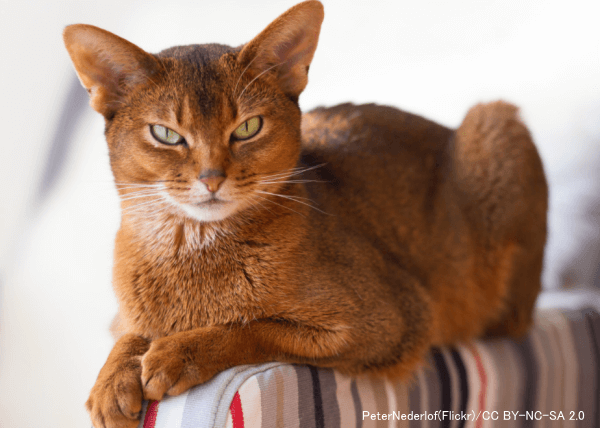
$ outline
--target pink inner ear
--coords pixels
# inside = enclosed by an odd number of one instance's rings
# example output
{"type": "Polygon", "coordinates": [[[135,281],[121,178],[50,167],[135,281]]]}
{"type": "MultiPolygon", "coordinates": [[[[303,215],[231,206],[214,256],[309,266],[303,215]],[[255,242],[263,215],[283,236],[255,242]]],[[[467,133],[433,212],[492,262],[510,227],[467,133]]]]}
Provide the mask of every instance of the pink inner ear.
{"type": "Polygon", "coordinates": [[[293,36],[281,42],[274,47],[274,51],[275,55],[283,61],[293,61],[294,58],[298,56],[298,54],[294,54],[294,51],[298,51],[302,52],[306,50],[306,45],[308,44],[306,41],[306,30],[301,29],[295,32],[293,36]]]}
{"type": "Polygon", "coordinates": [[[307,72],[317,46],[320,28],[323,18],[323,9],[321,4],[317,2],[303,2],[290,9],[274,21],[243,49],[241,55],[242,63],[251,64],[256,74],[265,73],[271,66],[277,78],[278,85],[286,94],[296,97],[302,92],[307,82],[307,72]]]}

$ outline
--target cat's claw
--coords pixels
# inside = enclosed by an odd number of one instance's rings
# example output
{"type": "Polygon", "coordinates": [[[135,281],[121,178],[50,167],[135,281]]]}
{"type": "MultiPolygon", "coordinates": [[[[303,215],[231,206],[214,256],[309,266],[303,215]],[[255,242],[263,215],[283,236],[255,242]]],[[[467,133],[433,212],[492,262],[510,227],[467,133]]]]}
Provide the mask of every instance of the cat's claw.
{"type": "Polygon", "coordinates": [[[148,341],[134,335],[126,335],[119,340],[113,349],[99,375],[86,403],[86,407],[90,415],[95,428],[134,428],[138,426],[142,408],[143,391],[140,380],[141,376],[141,356],[149,347],[148,341]]]}
{"type": "Polygon", "coordinates": [[[175,337],[169,336],[151,342],[150,348],[142,360],[142,381],[144,398],[148,400],[161,400],[164,395],[179,395],[192,387],[207,380],[216,373],[200,370],[194,358],[195,350],[188,348],[182,341],[175,337]]]}
{"type": "Polygon", "coordinates": [[[86,407],[90,414],[93,422],[94,428],[133,428],[138,426],[142,407],[142,391],[139,379],[139,373],[123,370],[115,373],[107,379],[99,379],[92,390],[89,398],[86,403],[86,407]]]}

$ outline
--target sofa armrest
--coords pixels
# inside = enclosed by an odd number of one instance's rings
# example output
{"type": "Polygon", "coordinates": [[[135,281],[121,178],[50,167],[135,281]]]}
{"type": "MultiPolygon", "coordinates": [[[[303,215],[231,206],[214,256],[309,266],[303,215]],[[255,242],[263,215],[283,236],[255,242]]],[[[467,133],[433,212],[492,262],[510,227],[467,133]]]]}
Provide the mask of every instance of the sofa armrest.
{"type": "Polygon", "coordinates": [[[451,348],[436,349],[431,352],[426,366],[418,370],[411,381],[399,382],[362,376],[352,378],[327,369],[278,363],[236,367],[221,373],[209,382],[194,388],[180,396],[167,398],[160,402],[145,403],[140,428],[193,427],[313,427],[454,426],[541,426],[556,423],[560,426],[594,427],[600,425],[600,314],[592,309],[574,311],[545,310],[536,314],[535,325],[527,336],[519,341],[504,339],[480,341],[451,348]]]}

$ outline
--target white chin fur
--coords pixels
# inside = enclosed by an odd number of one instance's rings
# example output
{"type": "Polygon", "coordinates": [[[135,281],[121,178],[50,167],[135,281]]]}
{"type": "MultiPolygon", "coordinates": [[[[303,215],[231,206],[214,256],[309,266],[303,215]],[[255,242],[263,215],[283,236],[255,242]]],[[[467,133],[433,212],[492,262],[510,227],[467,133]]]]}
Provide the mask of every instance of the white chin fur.
{"type": "Polygon", "coordinates": [[[229,202],[213,206],[207,205],[204,206],[177,202],[167,191],[162,191],[161,194],[167,201],[184,212],[189,217],[200,222],[213,222],[223,220],[229,217],[239,210],[239,202],[229,202]]]}
{"type": "Polygon", "coordinates": [[[210,222],[223,220],[234,214],[237,210],[237,204],[230,202],[216,207],[202,207],[185,204],[177,204],[189,217],[201,222],[210,222]]]}

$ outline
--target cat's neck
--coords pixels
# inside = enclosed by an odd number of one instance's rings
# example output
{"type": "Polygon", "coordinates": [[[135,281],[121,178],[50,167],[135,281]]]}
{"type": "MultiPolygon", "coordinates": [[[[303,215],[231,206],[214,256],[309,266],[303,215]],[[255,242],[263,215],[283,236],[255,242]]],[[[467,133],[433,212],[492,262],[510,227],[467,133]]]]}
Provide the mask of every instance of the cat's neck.
{"type": "Polygon", "coordinates": [[[197,255],[199,251],[215,249],[217,247],[231,248],[231,244],[250,240],[255,241],[257,236],[263,236],[268,240],[270,231],[287,227],[305,231],[310,223],[309,217],[312,213],[310,207],[298,201],[305,192],[302,184],[296,184],[275,194],[264,195],[260,203],[247,208],[223,220],[207,222],[203,222],[190,217],[182,210],[174,209],[148,216],[144,215],[144,211],[133,213],[122,213],[121,230],[130,242],[142,252],[144,257],[159,258],[177,255],[197,255]]]}

